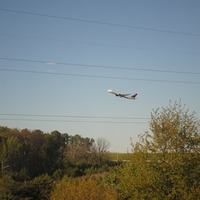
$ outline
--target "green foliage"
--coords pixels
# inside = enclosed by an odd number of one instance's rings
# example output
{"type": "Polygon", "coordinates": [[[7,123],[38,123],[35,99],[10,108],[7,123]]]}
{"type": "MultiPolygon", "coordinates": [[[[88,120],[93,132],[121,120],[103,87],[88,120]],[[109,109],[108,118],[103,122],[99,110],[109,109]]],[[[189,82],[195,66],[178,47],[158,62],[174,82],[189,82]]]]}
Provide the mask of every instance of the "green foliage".
{"type": "Polygon", "coordinates": [[[54,131],[50,133],[43,133],[42,131],[38,130],[31,131],[27,129],[20,130],[14,129],[10,129],[6,127],[0,127],[0,166],[1,170],[0,191],[0,199],[46,199],[52,186],[52,180],[60,181],[64,175],[75,178],[88,174],[90,170],[86,170],[91,168],[91,174],[97,173],[101,170],[106,170],[106,168],[101,168],[107,161],[106,159],[99,165],[95,159],[94,153],[92,151],[92,147],[94,140],[89,138],[84,138],[79,135],[71,136],[66,133],[62,135],[59,131],[54,131]]]}
{"type": "Polygon", "coordinates": [[[172,105],[170,101],[169,107],[153,110],[151,114],[150,131],[139,136],[139,142],[132,144],[134,151],[130,154],[114,154],[114,159],[112,158],[113,154],[107,153],[106,149],[110,144],[105,140],[99,139],[96,144],[93,139],[88,138],[84,138],[79,135],[71,136],[67,134],[62,134],[57,131],[44,134],[41,130],[30,131],[26,129],[20,131],[16,129],[10,129],[6,127],[0,127],[0,157],[1,167],[0,192],[0,199],[74,199],[88,199],[143,200],[200,200],[200,136],[199,121],[195,116],[194,112],[190,114],[188,110],[181,106],[180,102],[172,105]],[[128,162],[115,162],[110,160],[125,160],[128,162]]]}
{"type": "MultiPolygon", "coordinates": [[[[94,140],[89,138],[84,138],[77,134],[75,136],[71,136],[66,133],[62,134],[58,131],[54,131],[50,133],[44,133],[40,130],[31,131],[27,129],[20,130],[14,129],[10,129],[6,127],[0,127],[0,152],[1,172],[1,176],[8,174],[16,177],[16,180],[24,180],[25,176],[27,179],[36,177],[44,173],[48,173],[50,175],[55,175],[58,179],[58,175],[53,174],[55,171],[60,170],[60,179],[64,174],[68,174],[70,176],[75,177],[84,175],[84,170],[91,167],[91,163],[97,163],[98,159],[92,151],[94,140]],[[22,178],[22,169],[26,172],[26,177],[24,174],[22,178]]],[[[108,159],[104,159],[101,164],[101,165],[105,163],[108,159]]]]}
{"type": "Polygon", "coordinates": [[[94,140],[86,137],[86,138],[81,137],[81,136],[77,134],[74,136],[70,136],[67,141],[68,142],[64,150],[64,156],[72,162],[75,162],[86,161],[90,160],[91,155],[91,151],[94,140]]]}
{"type": "Polygon", "coordinates": [[[9,168],[13,171],[20,171],[22,167],[23,160],[23,156],[21,156],[23,153],[23,145],[17,137],[14,137],[12,136],[8,138],[6,142],[7,157],[6,159],[9,164],[9,168]]]}
{"type": "Polygon", "coordinates": [[[34,180],[20,182],[16,181],[10,176],[4,176],[2,180],[1,178],[0,185],[1,191],[0,195],[0,199],[5,199],[16,200],[21,199],[38,200],[42,199],[44,200],[48,199],[53,185],[53,179],[52,179],[46,174],[47,175],[42,175],[33,179],[34,180]]]}
{"type": "Polygon", "coordinates": [[[19,199],[19,197],[15,196],[12,191],[16,191],[20,187],[20,183],[18,183],[11,178],[11,176],[6,175],[1,179],[0,180],[0,186],[1,190],[0,195],[0,199],[15,200],[19,199]]]}
{"type": "Polygon", "coordinates": [[[114,190],[103,184],[103,182],[101,178],[89,177],[81,177],[83,178],[69,179],[64,179],[57,184],[52,194],[50,199],[53,200],[58,200],[56,199],[62,200],[66,200],[64,199],[71,200],[118,200],[119,198],[119,194],[114,190]]]}
{"type": "Polygon", "coordinates": [[[195,113],[189,114],[189,111],[181,107],[180,103],[175,102],[175,104],[165,108],[154,110],[151,116],[150,126],[151,134],[147,132],[140,136],[139,142],[134,145],[130,163],[125,163],[107,176],[107,184],[116,189],[123,197],[123,199],[153,199],[158,200],[162,199],[171,200],[190,200],[200,199],[199,194],[200,184],[200,145],[199,120],[195,117],[195,113]]]}
{"type": "MultiPolygon", "coordinates": [[[[30,195],[31,198],[36,199],[48,199],[48,197],[50,193],[52,188],[53,180],[46,174],[35,178],[31,181],[29,182],[28,186],[25,191],[27,191],[30,195]]],[[[24,195],[25,197],[29,195],[24,195]]]]}

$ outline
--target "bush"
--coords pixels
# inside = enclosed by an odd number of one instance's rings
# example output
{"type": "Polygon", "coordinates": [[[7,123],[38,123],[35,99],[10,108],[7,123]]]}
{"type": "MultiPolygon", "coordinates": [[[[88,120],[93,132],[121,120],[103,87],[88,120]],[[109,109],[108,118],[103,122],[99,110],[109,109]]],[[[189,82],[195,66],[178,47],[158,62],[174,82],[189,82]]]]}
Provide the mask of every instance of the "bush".
{"type": "Polygon", "coordinates": [[[52,194],[50,199],[53,200],[88,200],[118,200],[119,196],[116,192],[105,185],[103,183],[102,179],[98,178],[90,177],[81,177],[83,178],[69,179],[67,180],[69,181],[62,181],[58,183],[57,184],[52,194]]]}
{"type": "Polygon", "coordinates": [[[8,199],[17,200],[21,199],[34,200],[44,200],[48,199],[50,193],[52,188],[53,182],[53,180],[46,174],[47,175],[42,175],[38,177],[37,177],[30,181],[18,182],[14,180],[9,176],[4,176],[2,180],[1,178],[0,185],[1,190],[0,195],[0,199],[8,199]]]}

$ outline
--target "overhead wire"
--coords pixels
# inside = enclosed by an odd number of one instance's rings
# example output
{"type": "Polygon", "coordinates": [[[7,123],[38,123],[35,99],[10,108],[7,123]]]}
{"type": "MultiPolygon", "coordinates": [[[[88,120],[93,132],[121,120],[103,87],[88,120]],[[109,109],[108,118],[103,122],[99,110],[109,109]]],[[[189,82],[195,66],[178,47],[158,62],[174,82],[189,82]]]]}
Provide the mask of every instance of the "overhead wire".
{"type": "MultiPolygon", "coordinates": [[[[166,30],[150,28],[127,25],[106,22],[102,22],[90,20],[78,19],[51,15],[34,13],[30,12],[20,11],[5,9],[0,9],[2,11],[18,13],[22,14],[31,15],[61,19],[74,21],[81,22],[97,24],[102,25],[113,26],[127,28],[137,29],[141,30],[161,32],[174,34],[178,34],[190,36],[195,36],[199,37],[200,34],[192,33],[187,33],[183,32],[166,30]]],[[[200,82],[175,81],[165,80],[143,79],[122,77],[102,76],[91,75],[77,74],[63,73],[51,72],[31,71],[27,70],[5,69],[0,69],[2,71],[15,72],[19,72],[41,74],[60,75],[69,76],[75,76],[95,78],[119,79],[125,80],[144,81],[166,82],[177,83],[200,84],[200,82]]],[[[65,65],[80,66],[89,67],[104,68],[111,69],[130,70],[147,71],[151,72],[172,73],[189,74],[196,75],[200,75],[200,73],[193,72],[177,71],[164,70],[148,69],[131,68],[125,67],[119,67],[105,66],[95,65],[81,64],[73,63],[51,62],[59,65],[65,65]]],[[[76,116],[48,115],[14,114],[5,114],[0,114],[4,116],[39,117],[47,117],[64,118],[62,117],[69,118],[80,118],[91,119],[89,118],[98,119],[119,119],[123,120],[132,119],[150,119],[148,118],[143,118],[121,117],[109,117],[105,116],[101,117],[97,116],[76,116]]],[[[72,122],[95,123],[116,123],[141,124],[145,124],[148,122],[141,122],[119,121],[108,121],[76,120],[64,120],[58,119],[60,120],[48,119],[21,119],[19,118],[13,119],[0,118],[0,120],[6,120],[29,121],[41,121],[64,122],[72,122]]],[[[0,58],[1,60],[20,61],[25,62],[44,63],[46,64],[50,62],[45,61],[29,60],[22,59],[4,58],[0,58]]],[[[116,46],[118,45],[105,45],[107,46],[116,46]]],[[[105,44],[93,44],[96,45],[103,45],[105,44]]],[[[133,48],[135,47],[125,47],[127,48],[133,48]]],[[[117,46],[119,47],[124,47],[126,46],[117,46]]],[[[155,50],[153,49],[147,49],[150,50],[155,50]]],[[[199,54],[198,52],[194,54],[199,54]]],[[[28,37],[31,38],[33,37],[28,37]]],[[[166,50],[161,50],[164,51],[166,50]]],[[[185,53],[187,52],[182,52],[185,53]]]]}
{"type": "Polygon", "coordinates": [[[7,9],[0,8],[1,11],[17,13],[22,14],[38,16],[53,18],[67,20],[75,21],[80,22],[96,24],[103,25],[119,27],[126,28],[136,29],[149,31],[162,32],[166,33],[177,34],[191,36],[195,36],[199,37],[200,35],[200,34],[192,33],[188,33],[184,32],[174,31],[159,29],[143,27],[128,25],[122,24],[118,24],[114,23],[104,22],[89,20],[74,18],[58,16],[45,14],[33,13],[34,12],[19,11],[15,10],[7,9]]]}
{"type": "Polygon", "coordinates": [[[1,116],[15,116],[32,117],[48,117],[65,118],[87,118],[104,119],[143,119],[147,120],[145,119],[149,119],[151,118],[139,117],[119,117],[113,116],[115,117],[111,116],[95,116],[79,115],[61,115],[45,114],[27,114],[11,113],[0,113],[1,116]]]}
{"type": "Polygon", "coordinates": [[[20,118],[0,118],[0,120],[9,121],[9,120],[14,121],[27,121],[50,122],[66,122],[71,123],[75,122],[88,123],[107,123],[132,124],[146,124],[149,122],[145,122],[139,121],[140,122],[130,121],[123,121],[126,120],[147,120],[151,118],[137,117],[120,117],[102,116],[94,116],[76,115],[54,115],[36,114],[28,114],[4,113],[0,113],[0,116],[4,116],[5,117],[9,116],[20,117],[27,117],[29,118],[24,119],[20,118]],[[47,118],[58,118],[56,119],[32,119],[29,117],[47,118]],[[77,120],[69,120],[57,119],[60,118],[74,118],[77,120]],[[115,120],[115,121],[106,121],[105,120],[105,119],[108,120],[115,120]],[[85,120],[79,120],[81,119],[87,119],[85,120]],[[104,119],[103,121],[99,119],[104,119]],[[117,120],[119,120],[121,121],[116,121],[117,120]],[[94,120],[91,120],[92,119],[94,120]]]}
{"type": "Polygon", "coordinates": [[[121,80],[138,81],[142,81],[159,82],[177,83],[192,84],[200,84],[200,82],[186,81],[181,81],[169,80],[165,80],[147,79],[133,78],[123,77],[105,76],[95,75],[77,74],[67,73],[49,72],[36,71],[22,70],[0,68],[1,71],[14,72],[24,73],[41,74],[54,75],[69,76],[80,77],[95,78],[112,79],[121,80]]]}
{"type": "Polygon", "coordinates": [[[114,47],[119,48],[138,49],[137,50],[153,51],[164,52],[181,53],[188,54],[199,55],[200,53],[200,52],[196,52],[182,51],[173,50],[159,49],[153,48],[137,47],[131,46],[119,45],[107,44],[97,43],[87,42],[73,41],[61,39],[45,38],[39,37],[27,36],[23,36],[10,34],[6,34],[0,33],[0,35],[4,36],[13,37],[24,38],[40,40],[53,41],[59,42],[63,42],[79,44],[93,45],[98,46],[114,47]]]}
{"type": "MultiPolygon", "coordinates": [[[[191,74],[199,75],[200,73],[193,72],[179,71],[160,70],[152,69],[141,69],[137,68],[119,67],[106,66],[94,65],[82,64],[72,63],[68,63],[54,62],[54,64],[67,65],[81,66],[88,67],[105,68],[114,69],[131,70],[146,71],[155,72],[172,73],[191,74]]],[[[41,14],[28,12],[20,11],[5,9],[0,9],[2,11],[13,12],[17,13],[33,15],[37,15],[47,17],[53,17],[63,19],[67,19],[71,20],[87,22],[105,24],[110,25],[114,25],[126,27],[139,28],[150,30],[154,30],[166,32],[171,32],[171,31],[165,30],[153,29],[149,29],[141,27],[129,26],[117,24],[107,23],[94,21],[77,19],[65,17],[56,16],[41,14]]],[[[32,60],[18,59],[4,58],[0,58],[0,59],[20,61],[29,62],[48,63],[48,61],[40,61],[32,60]]],[[[192,82],[185,82],[187,83],[198,84],[200,83],[192,82]]],[[[163,80],[154,80],[156,81],[160,81],[162,82],[163,80]]],[[[183,83],[183,81],[179,81],[177,82],[183,83]]],[[[173,32],[173,30],[172,33],[180,33],[178,32],[173,32]]],[[[29,72],[32,73],[36,73],[34,72],[29,72]]],[[[151,81],[149,78],[148,81],[151,81]]],[[[166,82],[171,82],[172,81],[168,81],[166,82]]],[[[172,82],[176,82],[178,81],[174,81],[172,82]]],[[[119,79],[119,77],[116,78],[119,79]]],[[[184,34],[186,33],[181,33],[184,34]]],[[[70,73],[69,75],[71,75],[70,73]]],[[[110,78],[112,78],[111,76],[110,78]]],[[[165,82],[167,81],[164,81],[165,82]]]]}
{"type": "Polygon", "coordinates": [[[13,113],[0,113],[0,116],[9,117],[29,117],[25,119],[19,118],[0,118],[0,120],[9,121],[9,120],[14,121],[26,121],[51,122],[66,122],[71,123],[75,122],[88,123],[107,123],[132,124],[147,124],[148,122],[141,121],[137,122],[133,121],[123,121],[126,120],[148,120],[151,118],[139,117],[126,117],[100,116],[96,116],[78,115],[62,115],[44,114],[31,114],[13,113]],[[59,118],[66,118],[77,119],[75,120],[70,120],[58,119],[59,118]],[[34,117],[41,118],[41,119],[31,119],[31,117],[34,117]],[[105,121],[106,120],[113,120],[111,121],[105,121]],[[51,118],[56,118],[56,119],[52,119],[51,118]],[[116,120],[120,120],[121,121],[116,121],[116,120]],[[103,118],[104,120],[103,122],[102,120],[103,118]],[[46,119],[44,119],[42,118],[46,118],[46,119]],[[48,118],[50,118],[50,119],[47,119],[48,118]]]}
{"type": "Polygon", "coordinates": [[[127,121],[129,122],[123,121],[93,121],[89,120],[91,121],[74,120],[52,120],[46,119],[48,120],[44,119],[12,119],[14,118],[10,119],[0,118],[0,120],[9,121],[9,120],[14,121],[30,121],[45,122],[63,122],[72,123],[76,122],[74,123],[80,123],[78,122],[83,123],[108,123],[123,124],[146,124],[149,122],[133,122],[127,121]]]}
{"type": "Polygon", "coordinates": [[[50,64],[65,65],[70,66],[68,65],[75,66],[79,66],[95,68],[115,69],[120,70],[126,70],[143,71],[153,72],[168,73],[172,73],[187,74],[196,75],[200,75],[200,72],[182,71],[163,70],[153,69],[138,68],[124,67],[118,67],[102,65],[83,64],[79,63],[72,63],[52,61],[44,61],[36,60],[20,59],[10,58],[0,57],[0,60],[14,61],[23,62],[30,62],[35,63],[50,64]]]}

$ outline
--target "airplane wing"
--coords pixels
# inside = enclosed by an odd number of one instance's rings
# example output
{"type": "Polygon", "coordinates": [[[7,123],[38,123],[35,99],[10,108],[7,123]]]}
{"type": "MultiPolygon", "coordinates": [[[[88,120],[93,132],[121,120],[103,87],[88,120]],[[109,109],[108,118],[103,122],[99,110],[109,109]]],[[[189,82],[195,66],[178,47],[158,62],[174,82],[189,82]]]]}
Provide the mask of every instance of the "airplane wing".
{"type": "Polygon", "coordinates": [[[120,94],[123,96],[127,96],[131,94],[129,94],[120,94]]]}
{"type": "Polygon", "coordinates": [[[131,96],[124,96],[125,98],[135,100],[137,95],[137,93],[131,96]]]}
{"type": "Polygon", "coordinates": [[[131,94],[123,94],[119,92],[112,90],[108,90],[108,92],[116,95],[117,96],[124,97],[129,95],[131,94]]]}

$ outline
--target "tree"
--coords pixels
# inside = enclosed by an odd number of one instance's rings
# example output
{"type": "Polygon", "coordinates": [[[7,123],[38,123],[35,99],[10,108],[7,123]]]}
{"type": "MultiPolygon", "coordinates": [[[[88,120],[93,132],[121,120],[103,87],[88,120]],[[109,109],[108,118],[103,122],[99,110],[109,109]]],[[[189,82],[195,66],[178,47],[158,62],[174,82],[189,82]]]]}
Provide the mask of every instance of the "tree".
{"type": "Polygon", "coordinates": [[[151,115],[151,119],[149,124],[151,133],[147,132],[139,136],[139,141],[134,145],[132,141],[133,151],[131,161],[130,163],[125,163],[112,174],[108,176],[108,184],[115,187],[118,192],[121,193],[124,199],[152,199],[157,200],[161,199],[165,200],[193,200],[200,199],[199,195],[200,193],[200,137],[199,126],[200,124],[195,112],[190,113],[188,109],[181,105],[181,102],[176,102],[172,105],[171,101],[166,108],[157,109],[152,111],[151,115]]]}
{"type": "Polygon", "coordinates": [[[110,146],[110,143],[108,142],[109,141],[104,138],[98,138],[96,141],[96,143],[95,148],[97,152],[99,152],[103,153],[107,152],[110,146]]]}
{"type": "Polygon", "coordinates": [[[44,167],[43,169],[42,154],[42,148],[44,141],[44,135],[42,131],[41,130],[37,130],[31,131],[27,129],[22,129],[19,134],[15,134],[15,137],[17,137],[23,142],[24,146],[24,158],[25,156],[24,162],[24,166],[27,170],[28,171],[30,176],[33,177],[40,175],[42,172],[43,174],[44,167]]]}
{"type": "Polygon", "coordinates": [[[16,200],[20,199],[41,200],[45,200],[49,199],[50,194],[52,190],[53,183],[53,179],[46,174],[44,174],[37,177],[36,177],[33,179],[28,181],[20,182],[15,181],[12,177],[7,175],[0,179],[0,188],[1,190],[0,195],[0,199],[16,200]]]}
{"type": "Polygon", "coordinates": [[[94,140],[86,137],[86,138],[81,137],[81,136],[77,134],[74,136],[70,136],[68,143],[65,149],[65,153],[64,154],[66,158],[74,162],[80,161],[82,160],[86,161],[89,156],[90,156],[91,150],[94,140]]]}
{"type": "Polygon", "coordinates": [[[101,163],[106,156],[105,154],[108,150],[110,146],[110,145],[109,141],[104,138],[98,138],[93,145],[93,152],[96,156],[98,158],[98,162],[101,163]]]}
{"type": "Polygon", "coordinates": [[[62,155],[65,147],[66,145],[66,141],[68,138],[69,137],[68,134],[61,134],[61,133],[57,131],[54,131],[50,133],[52,134],[45,134],[44,137],[44,142],[42,147],[43,157],[43,162],[47,173],[52,174],[58,169],[62,168],[63,163],[62,159],[62,155]]]}
{"type": "Polygon", "coordinates": [[[200,182],[200,138],[199,121],[195,114],[195,112],[189,113],[189,109],[185,109],[185,106],[181,106],[181,102],[175,102],[173,105],[170,101],[169,107],[165,108],[153,110],[151,114],[150,128],[152,135],[147,132],[141,137],[141,142],[136,144],[134,148],[135,161],[139,160],[137,154],[143,153],[140,159],[144,167],[149,167],[151,174],[154,174],[152,182],[155,189],[156,187],[157,195],[159,192],[161,198],[177,199],[195,199],[197,194],[195,191],[200,191],[199,180],[200,182]],[[192,198],[190,194],[194,195],[192,198]]]}
{"type": "Polygon", "coordinates": [[[43,174],[38,177],[36,177],[32,180],[26,183],[27,182],[24,182],[20,189],[20,191],[18,192],[21,197],[38,200],[45,200],[49,199],[50,194],[52,189],[53,183],[53,179],[49,176],[47,174],[43,174]]]}
{"type": "Polygon", "coordinates": [[[23,145],[17,137],[14,137],[12,136],[8,138],[6,142],[7,143],[6,147],[7,151],[7,163],[10,169],[15,172],[19,172],[22,168],[23,158],[23,154],[24,150],[23,145]]]}
{"type": "MultiPolygon", "coordinates": [[[[5,163],[6,165],[7,166],[8,166],[7,163],[7,159],[8,161],[7,156],[7,142],[6,142],[8,137],[3,133],[2,133],[0,129],[0,160],[1,166],[0,164],[1,168],[1,176],[3,177],[4,170],[5,168],[5,163]]],[[[1,130],[1,126],[0,128],[1,130]]]]}
{"type": "Polygon", "coordinates": [[[185,107],[182,108],[181,104],[176,102],[174,105],[171,105],[171,101],[169,107],[160,109],[154,110],[151,114],[150,130],[151,130],[153,134],[152,136],[147,134],[147,137],[150,138],[154,142],[151,142],[147,145],[151,151],[159,153],[161,152],[164,153],[192,153],[199,152],[200,137],[199,132],[199,120],[195,116],[195,112],[189,115],[189,108],[185,112],[185,107]]]}

